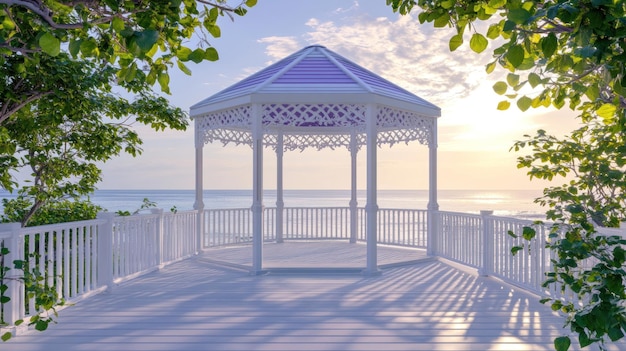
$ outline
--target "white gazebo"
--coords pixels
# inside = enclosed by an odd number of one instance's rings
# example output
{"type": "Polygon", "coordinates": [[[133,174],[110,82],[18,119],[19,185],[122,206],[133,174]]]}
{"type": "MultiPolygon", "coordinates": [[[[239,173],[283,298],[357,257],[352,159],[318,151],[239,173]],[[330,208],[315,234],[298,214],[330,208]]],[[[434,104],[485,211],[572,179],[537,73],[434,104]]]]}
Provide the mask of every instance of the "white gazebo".
{"type": "MultiPolygon", "coordinates": [[[[252,274],[260,274],[263,270],[263,146],[274,148],[277,159],[277,223],[282,223],[283,199],[283,153],[287,150],[300,150],[311,147],[319,149],[345,147],[351,151],[351,232],[356,232],[356,155],[361,146],[365,146],[367,151],[366,241],[367,245],[367,261],[364,274],[375,274],[379,272],[377,262],[377,146],[417,140],[429,147],[429,199],[428,208],[430,212],[438,210],[437,197],[437,120],[441,111],[437,106],[380,77],[322,46],[315,45],[306,47],[224,90],[192,106],[190,112],[195,128],[196,168],[196,197],[194,209],[203,211],[203,148],[205,143],[216,142],[251,145],[253,154],[253,197],[252,201],[253,233],[252,274]]],[[[429,223],[429,246],[434,241],[435,223],[429,223]]],[[[282,225],[277,225],[276,241],[282,241],[282,225]]],[[[202,233],[202,220],[198,224],[198,232],[202,233]]]]}

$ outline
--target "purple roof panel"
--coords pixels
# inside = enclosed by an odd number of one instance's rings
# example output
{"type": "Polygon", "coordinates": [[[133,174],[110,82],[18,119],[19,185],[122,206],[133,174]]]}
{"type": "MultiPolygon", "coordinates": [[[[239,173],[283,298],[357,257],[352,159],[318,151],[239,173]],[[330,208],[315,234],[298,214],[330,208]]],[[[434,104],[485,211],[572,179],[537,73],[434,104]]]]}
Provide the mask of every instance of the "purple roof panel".
{"type": "Polygon", "coordinates": [[[431,110],[439,110],[436,106],[345,58],[319,45],[313,45],[305,48],[273,64],[245,79],[194,105],[192,109],[258,93],[277,93],[278,97],[288,94],[309,94],[324,93],[339,94],[366,93],[379,95],[415,105],[419,105],[431,110]]]}

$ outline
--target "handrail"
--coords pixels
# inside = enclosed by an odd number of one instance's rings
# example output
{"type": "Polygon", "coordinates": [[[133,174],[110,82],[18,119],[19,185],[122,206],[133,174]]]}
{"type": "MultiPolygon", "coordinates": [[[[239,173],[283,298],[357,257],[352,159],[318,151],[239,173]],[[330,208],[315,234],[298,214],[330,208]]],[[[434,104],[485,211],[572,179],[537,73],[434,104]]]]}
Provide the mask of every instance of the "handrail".
{"type": "MultiPolygon", "coordinates": [[[[194,255],[203,248],[251,243],[252,239],[252,213],[250,208],[240,208],[168,213],[155,209],[153,213],[122,217],[106,214],[95,220],[56,224],[37,227],[20,228],[18,224],[0,224],[0,242],[11,251],[11,257],[5,257],[5,263],[15,259],[27,259],[27,269],[40,269],[48,286],[54,286],[61,297],[70,301],[110,288],[116,284],[194,255]],[[197,233],[197,227],[204,228],[204,233],[197,233]]],[[[383,244],[428,249],[432,255],[473,267],[481,274],[492,276],[532,292],[557,297],[571,298],[568,292],[554,286],[549,290],[543,287],[544,273],[551,270],[551,252],[545,246],[550,230],[549,225],[539,225],[529,220],[495,216],[488,212],[478,214],[438,211],[395,209],[378,209],[377,233],[379,243],[383,244]],[[529,241],[509,236],[507,232],[521,233],[524,226],[535,226],[536,237],[529,241]],[[428,242],[428,223],[433,224],[437,230],[433,241],[428,242]],[[522,245],[525,249],[513,256],[510,249],[522,245]]],[[[288,207],[283,209],[282,240],[343,240],[352,242],[350,226],[352,226],[350,207],[313,208],[309,207],[288,207]]],[[[2,306],[5,321],[9,323],[36,313],[34,303],[17,284],[10,284],[11,303],[2,306]]],[[[268,206],[263,212],[263,234],[266,241],[277,240],[277,208],[268,206]]],[[[356,241],[366,241],[366,214],[364,208],[356,208],[356,241]]]]}
{"type": "MultiPolygon", "coordinates": [[[[196,253],[196,234],[197,211],[189,211],[174,213],[164,213],[161,209],[153,213],[120,217],[108,212],[99,219],[21,228],[18,223],[0,224],[0,240],[2,245],[9,250],[9,255],[3,258],[6,267],[15,260],[25,260],[25,270],[40,272],[46,285],[54,288],[61,299],[71,301],[86,297],[112,287],[111,284],[119,283],[163,266],[190,256],[196,253]],[[107,271],[110,277],[106,277],[107,271]]],[[[24,286],[16,280],[9,280],[7,294],[10,298],[9,302],[1,305],[4,322],[12,326],[18,319],[27,319],[42,311],[36,311],[34,298],[25,293],[24,286]]],[[[17,270],[11,269],[8,275],[14,278],[19,278],[17,270]]]]}

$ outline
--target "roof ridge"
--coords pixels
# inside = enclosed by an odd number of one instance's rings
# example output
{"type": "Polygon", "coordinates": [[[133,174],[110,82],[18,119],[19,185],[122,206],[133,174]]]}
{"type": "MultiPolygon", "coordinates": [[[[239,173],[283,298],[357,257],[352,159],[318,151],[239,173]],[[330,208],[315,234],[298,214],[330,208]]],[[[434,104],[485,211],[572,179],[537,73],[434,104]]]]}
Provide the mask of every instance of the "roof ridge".
{"type": "MultiPolygon", "coordinates": [[[[302,61],[307,55],[307,53],[304,53],[305,50],[309,52],[315,50],[315,48],[320,46],[308,46],[287,57],[295,56],[299,55],[300,56],[293,60],[273,75],[263,82],[255,87],[251,92],[257,92],[261,90],[272,83],[281,76],[288,71],[298,63],[302,61]]],[[[268,68],[279,63],[282,60],[272,65],[268,66],[268,68]]]]}
{"type": "MultiPolygon", "coordinates": [[[[328,58],[331,61],[346,74],[356,82],[363,88],[369,92],[369,93],[373,93],[374,91],[371,86],[367,84],[350,70],[338,61],[336,59],[331,53],[331,52],[324,47],[325,50],[321,50],[322,54],[328,58]]],[[[350,62],[352,61],[342,57],[344,59],[350,62]]],[[[332,52],[334,54],[339,55],[333,52],[332,52]]]]}

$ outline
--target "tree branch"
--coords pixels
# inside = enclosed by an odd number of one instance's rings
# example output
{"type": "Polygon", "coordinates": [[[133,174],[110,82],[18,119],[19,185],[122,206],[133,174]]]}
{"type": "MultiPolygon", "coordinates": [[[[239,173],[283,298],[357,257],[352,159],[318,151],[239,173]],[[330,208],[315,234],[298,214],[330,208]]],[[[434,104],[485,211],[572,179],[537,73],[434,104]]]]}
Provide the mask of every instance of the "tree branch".
{"type": "Polygon", "coordinates": [[[2,106],[2,110],[0,114],[0,125],[12,115],[29,103],[30,103],[39,99],[52,93],[53,92],[47,91],[49,92],[42,92],[32,95],[28,98],[20,103],[15,105],[9,109],[8,105],[6,104],[2,106]]]}

